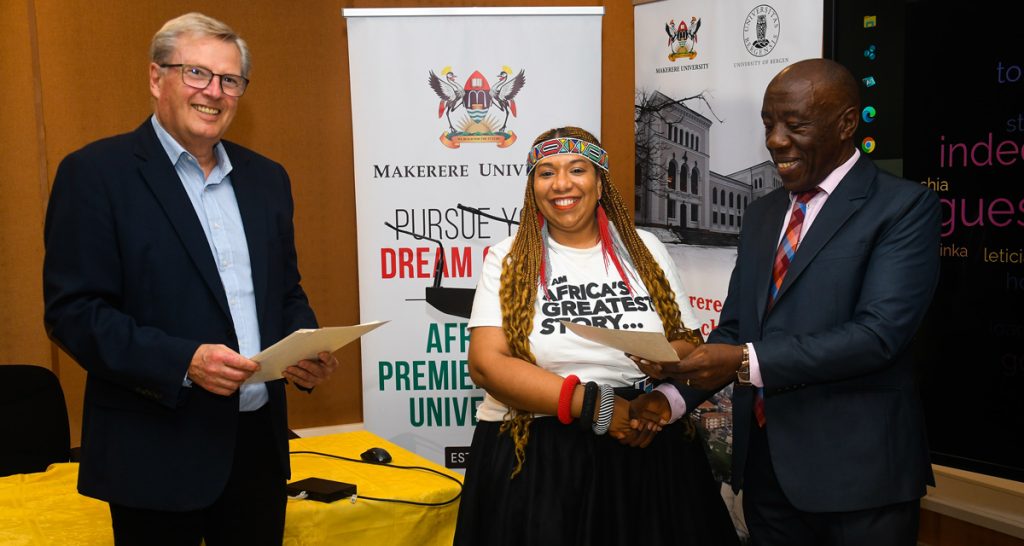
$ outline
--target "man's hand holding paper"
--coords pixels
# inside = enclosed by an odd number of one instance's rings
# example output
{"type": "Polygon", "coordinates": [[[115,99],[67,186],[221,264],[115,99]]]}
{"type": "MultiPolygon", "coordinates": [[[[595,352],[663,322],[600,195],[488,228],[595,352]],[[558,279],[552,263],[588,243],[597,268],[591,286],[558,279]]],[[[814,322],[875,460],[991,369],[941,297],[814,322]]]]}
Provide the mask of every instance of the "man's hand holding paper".
{"type": "Polygon", "coordinates": [[[250,358],[260,365],[260,369],[245,381],[247,383],[271,381],[283,377],[308,390],[321,383],[338,367],[338,361],[332,354],[342,347],[386,323],[388,321],[376,321],[352,326],[299,330],[250,358]]]}
{"type": "Polygon", "coordinates": [[[318,354],[317,360],[307,359],[301,360],[294,365],[287,367],[282,371],[282,375],[289,381],[294,383],[306,389],[311,389],[323,382],[332,374],[339,364],[337,358],[331,353],[325,351],[318,354]]]}
{"type": "Polygon", "coordinates": [[[198,347],[191,360],[187,375],[191,381],[212,393],[224,396],[228,396],[235,392],[244,382],[260,369],[259,364],[239,354],[225,345],[203,344],[198,347]]]}
{"type": "Polygon", "coordinates": [[[708,391],[717,390],[735,379],[738,368],[742,360],[742,346],[725,344],[702,344],[681,360],[656,362],[634,355],[630,356],[642,371],[652,377],[659,379],[671,379],[681,384],[708,391]]]}

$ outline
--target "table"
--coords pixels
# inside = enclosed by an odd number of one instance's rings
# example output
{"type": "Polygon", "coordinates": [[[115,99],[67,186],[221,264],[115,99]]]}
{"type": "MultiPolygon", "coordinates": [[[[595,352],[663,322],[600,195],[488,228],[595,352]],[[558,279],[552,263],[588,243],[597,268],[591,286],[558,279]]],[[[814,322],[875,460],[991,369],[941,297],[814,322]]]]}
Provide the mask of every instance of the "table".
{"type": "MultiPolygon", "coordinates": [[[[428,507],[357,499],[353,505],[347,498],[329,504],[307,500],[289,500],[284,541],[284,545],[330,544],[335,545],[365,544],[374,546],[391,545],[448,545],[452,543],[459,501],[438,507],[428,507]]],[[[461,489],[462,476],[366,431],[345,433],[291,440],[291,451],[317,451],[356,458],[369,447],[384,447],[393,457],[391,465],[360,464],[311,455],[292,454],[292,482],[311,476],[357,484],[358,496],[389,498],[431,503],[444,502],[458,495],[461,489]],[[419,470],[398,470],[390,465],[421,466],[434,469],[456,478],[459,483],[419,470]]]]}
{"type": "MultiPolygon", "coordinates": [[[[358,491],[356,502],[344,499],[330,503],[292,499],[288,501],[284,544],[291,546],[322,544],[369,545],[446,545],[452,542],[459,501],[435,507],[383,502],[358,498],[364,496],[432,503],[444,502],[459,494],[461,487],[456,482],[421,470],[400,470],[392,465],[428,467],[463,481],[461,476],[366,431],[336,434],[291,440],[291,451],[316,451],[358,459],[361,452],[373,446],[386,448],[394,458],[391,465],[371,465],[303,454],[292,454],[292,482],[311,476],[356,484],[358,491]]],[[[0,477],[0,544],[9,545],[108,545],[113,543],[107,503],[79,495],[76,490],[78,463],[59,463],[50,466],[45,472],[0,477]]]]}

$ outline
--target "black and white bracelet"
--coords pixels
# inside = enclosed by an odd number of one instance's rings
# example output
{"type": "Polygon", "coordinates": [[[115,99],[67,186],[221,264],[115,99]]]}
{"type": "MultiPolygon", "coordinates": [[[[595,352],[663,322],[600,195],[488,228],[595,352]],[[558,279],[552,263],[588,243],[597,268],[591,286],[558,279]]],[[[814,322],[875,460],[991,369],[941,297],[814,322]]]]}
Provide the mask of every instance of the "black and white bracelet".
{"type": "Polygon", "coordinates": [[[594,434],[598,435],[602,435],[606,434],[609,428],[614,410],[615,396],[613,389],[610,385],[604,384],[600,384],[600,396],[599,409],[594,420],[593,429],[594,434]]]}

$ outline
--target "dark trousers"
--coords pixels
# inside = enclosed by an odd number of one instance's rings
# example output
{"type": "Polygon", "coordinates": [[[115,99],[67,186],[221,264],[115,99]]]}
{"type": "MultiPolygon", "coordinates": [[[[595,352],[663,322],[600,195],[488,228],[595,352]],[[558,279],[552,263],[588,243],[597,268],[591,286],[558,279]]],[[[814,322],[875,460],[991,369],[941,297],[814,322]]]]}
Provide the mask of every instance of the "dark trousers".
{"type": "Polygon", "coordinates": [[[141,509],[111,504],[110,508],[116,546],[148,545],[189,546],[199,545],[204,538],[207,546],[232,545],[278,545],[282,544],[287,500],[285,488],[286,478],[274,446],[270,411],[265,407],[257,411],[239,413],[239,425],[232,470],[225,489],[213,505],[201,510],[178,512],[141,509]]]}
{"type": "Polygon", "coordinates": [[[752,428],[744,481],[743,506],[747,526],[754,546],[850,546],[859,545],[882,546],[913,546],[917,544],[920,499],[859,511],[814,513],[798,510],[789,502],[777,480],[768,446],[766,431],[755,424],[752,428]]]}

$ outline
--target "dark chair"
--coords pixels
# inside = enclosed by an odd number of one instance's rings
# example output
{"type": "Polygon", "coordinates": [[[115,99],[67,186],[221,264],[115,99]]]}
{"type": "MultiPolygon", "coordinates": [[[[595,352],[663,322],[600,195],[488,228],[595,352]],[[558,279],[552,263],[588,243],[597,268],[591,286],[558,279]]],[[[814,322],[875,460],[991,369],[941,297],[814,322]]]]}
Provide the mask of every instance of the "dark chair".
{"type": "Polygon", "coordinates": [[[0,476],[44,471],[52,463],[69,461],[71,457],[69,422],[63,390],[55,374],[49,369],[32,365],[12,365],[0,365],[0,467],[0,476]]]}

